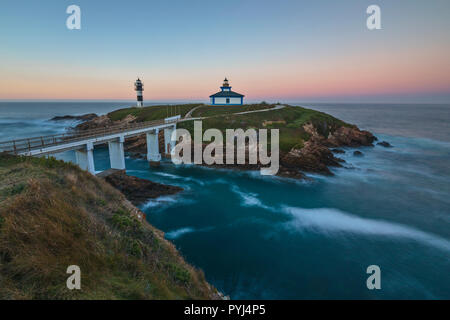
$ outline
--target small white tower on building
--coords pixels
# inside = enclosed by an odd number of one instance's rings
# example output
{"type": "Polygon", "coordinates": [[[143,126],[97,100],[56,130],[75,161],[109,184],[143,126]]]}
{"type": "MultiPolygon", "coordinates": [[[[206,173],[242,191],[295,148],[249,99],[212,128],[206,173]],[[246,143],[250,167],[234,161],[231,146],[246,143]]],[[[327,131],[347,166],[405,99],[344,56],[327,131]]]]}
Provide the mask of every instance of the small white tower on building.
{"type": "Polygon", "coordinates": [[[143,107],[143,85],[142,81],[138,78],[135,82],[135,90],[137,93],[137,107],[143,107]]]}
{"type": "Polygon", "coordinates": [[[221,106],[232,105],[243,105],[243,103],[244,95],[238,93],[231,90],[232,87],[229,84],[229,82],[227,78],[225,78],[223,84],[220,88],[221,88],[221,91],[217,93],[210,96],[210,99],[211,105],[217,105],[221,106]]]}

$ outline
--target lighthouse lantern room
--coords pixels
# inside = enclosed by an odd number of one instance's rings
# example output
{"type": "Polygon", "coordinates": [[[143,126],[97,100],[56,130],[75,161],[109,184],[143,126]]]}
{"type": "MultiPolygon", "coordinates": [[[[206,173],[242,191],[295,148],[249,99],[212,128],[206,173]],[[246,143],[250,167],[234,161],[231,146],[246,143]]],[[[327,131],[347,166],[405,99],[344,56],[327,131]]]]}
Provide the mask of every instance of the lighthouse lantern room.
{"type": "Polygon", "coordinates": [[[137,93],[137,107],[143,107],[143,85],[142,81],[138,78],[135,82],[134,84],[135,86],[135,90],[137,93]]]}

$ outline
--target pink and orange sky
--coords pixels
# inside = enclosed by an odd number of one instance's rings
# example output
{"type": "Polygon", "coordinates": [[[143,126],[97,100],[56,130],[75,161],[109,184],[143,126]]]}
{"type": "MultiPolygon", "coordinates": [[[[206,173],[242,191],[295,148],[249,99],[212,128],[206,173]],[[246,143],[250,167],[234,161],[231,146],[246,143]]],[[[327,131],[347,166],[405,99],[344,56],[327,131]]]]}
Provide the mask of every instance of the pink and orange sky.
{"type": "Polygon", "coordinates": [[[217,91],[224,77],[228,77],[234,90],[246,95],[247,101],[315,101],[450,102],[450,1],[376,1],[382,10],[382,30],[369,31],[366,27],[366,8],[374,1],[350,0],[342,4],[335,1],[243,1],[231,0],[226,2],[204,1],[172,1],[139,1],[132,6],[101,1],[75,1],[82,11],[82,30],[68,30],[65,25],[66,9],[73,1],[47,1],[43,4],[30,1],[25,5],[7,0],[0,5],[0,99],[31,99],[134,100],[133,82],[137,76],[143,78],[145,86],[144,97],[146,101],[194,100],[206,101],[209,95],[217,91]]]}

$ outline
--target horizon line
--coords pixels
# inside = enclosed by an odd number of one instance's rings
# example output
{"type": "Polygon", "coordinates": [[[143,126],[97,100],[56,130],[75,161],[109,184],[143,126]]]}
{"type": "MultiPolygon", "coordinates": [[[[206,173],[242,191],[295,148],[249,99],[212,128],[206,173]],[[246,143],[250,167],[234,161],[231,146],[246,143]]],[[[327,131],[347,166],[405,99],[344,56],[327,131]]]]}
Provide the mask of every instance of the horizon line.
{"type": "MultiPolygon", "coordinates": [[[[264,102],[273,103],[284,103],[288,104],[290,103],[313,104],[389,104],[420,104],[449,105],[450,101],[435,102],[427,101],[373,101],[369,100],[359,101],[349,101],[329,100],[319,101],[309,100],[311,101],[303,100],[293,100],[289,99],[284,101],[276,99],[263,99],[261,100],[250,100],[245,104],[256,104],[264,102]]],[[[72,102],[83,102],[87,103],[92,102],[102,102],[107,103],[111,102],[130,103],[136,103],[136,100],[124,99],[0,99],[0,103],[15,102],[53,102],[57,103],[72,102]]],[[[144,100],[144,103],[153,105],[159,103],[173,103],[186,102],[186,104],[191,103],[202,103],[207,105],[209,104],[207,100],[202,101],[195,99],[163,99],[161,100],[144,100]]]]}

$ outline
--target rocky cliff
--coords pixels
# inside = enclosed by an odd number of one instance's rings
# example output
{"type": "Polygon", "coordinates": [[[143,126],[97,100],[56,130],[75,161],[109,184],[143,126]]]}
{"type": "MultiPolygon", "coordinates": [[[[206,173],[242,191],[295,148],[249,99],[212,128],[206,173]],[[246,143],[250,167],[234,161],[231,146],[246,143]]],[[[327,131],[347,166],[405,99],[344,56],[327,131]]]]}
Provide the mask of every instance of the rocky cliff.
{"type": "MultiPolygon", "coordinates": [[[[232,129],[239,128],[263,128],[280,130],[280,169],[277,175],[299,179],[304,178],[303,172],[309,172],[332,175],[330,168],[342,166],[343,160],[337,157],[332,151],[337,148],[344,147],[356,148],[366,146],[372,146],[377,139],[372,133],[360,129],[356,126],[348,124],[327,114],[304,108],[287,106],[283,109],[273,111],[240,115],[225,113],[221,118],[220,114],[203,120],[203,130],[210,128],[217,128],[223,131],[228,128],[232,129]]],[[[127,114],[125,109],[120,111],[122,116],[120,120],[113,121],[111,115],[101,116],[77,126],[77,130],[82,130],[140,121],[133,107],[133,114],[127,114]]],[[[145,157],[147,151],[145,136],[140,136],[128,139],[124,148],[134,157],[145,157]]],[[[244,170],[260,170],[261,165],[215,165],[213,167],[230,168],[244,170]]],[[[178,126],[192,131],[193,127],[191,121],[182,123],[178,126]]],[[[163,132],[159,132],[160,150],[164,150],[163,132]]],[[[148,111],[143,109],[142,113],[151,114],[151,106],[148,111]]],[[[204,106],[205,109],[210,107],[204,106]]]]}

